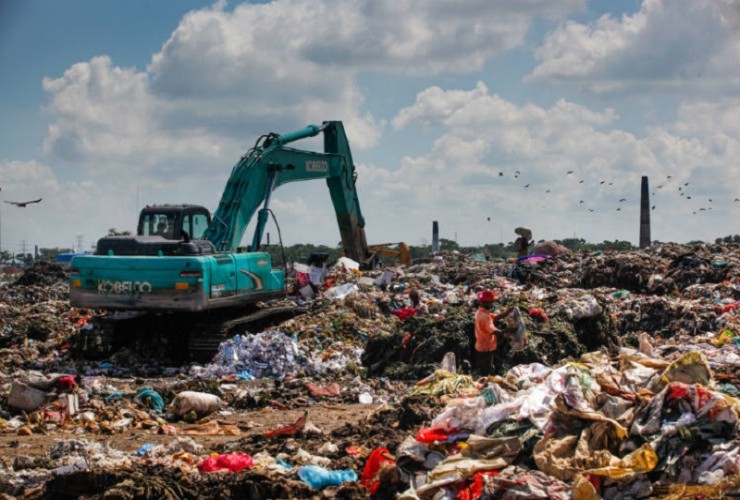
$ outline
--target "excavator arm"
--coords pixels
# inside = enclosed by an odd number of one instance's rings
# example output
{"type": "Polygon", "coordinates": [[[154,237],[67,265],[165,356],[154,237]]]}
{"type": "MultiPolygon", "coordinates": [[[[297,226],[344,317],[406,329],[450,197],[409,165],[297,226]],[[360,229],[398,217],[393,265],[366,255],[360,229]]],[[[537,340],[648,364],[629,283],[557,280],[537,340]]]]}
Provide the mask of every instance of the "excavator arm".
{"type": "Polygon", "coordinates": [[[259,249],[267,220],[272,192],[279,186],[292,182],[317,179],[326,179],[336,216],[346,257],[361,262],[367,258],[368,252],[364,229],[365,222],[361,212],[356,189],[356,174],[348,142],[342,123],[337,121],[327,121],[320,126],[312,125],[292,133],[283,135],[269,134],[260,138],[252,149],[246,153],[234,167],[211,223],[204,236],[213,243],[218,251],[231,252],[236,250],[252,217],[258,212],[255,230],[251,245],[252,252],[259,249]],[[324,132],[324,153],[291,149],[285,145],[301,139],[315,136],[324,132]]]}

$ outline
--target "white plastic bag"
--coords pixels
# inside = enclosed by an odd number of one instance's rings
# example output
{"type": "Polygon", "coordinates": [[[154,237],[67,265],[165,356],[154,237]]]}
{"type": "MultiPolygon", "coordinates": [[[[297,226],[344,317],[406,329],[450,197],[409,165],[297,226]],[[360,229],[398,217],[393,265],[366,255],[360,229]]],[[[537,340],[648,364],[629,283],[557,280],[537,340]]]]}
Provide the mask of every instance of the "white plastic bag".
{"type": "Polygon", "coordinates": [[[324,297],[330,299],[337,300],[341,300],[354,293],[358,290],[357,285],[349,283],[341,285],[331,288],[324,293],[324,297]]]}
{"type": "Polygon", "coordinates": [[[173,410],[175,414],[180,415],[193,411],[200,415],[205,415],[217,411],[227,405],[222,399],[215,395],[211,394],[193,391],[185,391],[178,394],[175,398],[172,404],[173,410]]]}

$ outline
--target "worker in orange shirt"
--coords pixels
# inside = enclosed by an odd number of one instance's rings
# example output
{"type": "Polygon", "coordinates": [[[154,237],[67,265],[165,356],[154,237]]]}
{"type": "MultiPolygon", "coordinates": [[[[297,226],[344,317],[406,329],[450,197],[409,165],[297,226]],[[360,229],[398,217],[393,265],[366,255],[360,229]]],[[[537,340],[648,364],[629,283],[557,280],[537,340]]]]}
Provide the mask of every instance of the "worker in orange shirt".
{"type": "MultiPolygon", "coordinates": [[[[498,345],[497,333],[499,332],[494,323],[497,316],[491,312],[496,295],[495,291],[485,290],[478,293],[477,297],[479,305],[475,315],[475,355],[474,366],[479,375],[487,376],[493,374],[493,357],[498,345]]],[[[512,307],[502,313],[498,317],[506,317],[511,313],[512,307]]]]}

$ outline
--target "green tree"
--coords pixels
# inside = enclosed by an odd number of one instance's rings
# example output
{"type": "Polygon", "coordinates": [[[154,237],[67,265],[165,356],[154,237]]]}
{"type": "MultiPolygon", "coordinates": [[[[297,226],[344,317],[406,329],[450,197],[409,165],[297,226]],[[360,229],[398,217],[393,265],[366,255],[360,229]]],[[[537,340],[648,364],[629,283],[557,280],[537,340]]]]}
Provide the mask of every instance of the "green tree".
{"type": "Polygon", "coordinates": [[[446,239],[444,238],[440,238],[440,250],[443,251],[459,251],[460,249],[458,243],[452,240],[446,239]]]}

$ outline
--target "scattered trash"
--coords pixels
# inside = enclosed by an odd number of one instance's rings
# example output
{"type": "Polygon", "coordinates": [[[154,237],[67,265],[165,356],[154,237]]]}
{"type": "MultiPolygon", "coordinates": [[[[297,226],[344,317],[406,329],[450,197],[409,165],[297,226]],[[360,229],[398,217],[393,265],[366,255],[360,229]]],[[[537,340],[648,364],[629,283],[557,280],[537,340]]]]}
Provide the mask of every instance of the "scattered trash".
{"type": "Polygon", "coordinates": [[[738,314],[740,250],[736,245],[685,246],[664,244],[633,252],[548,253],[514,262],[471,259],[460,253],[442,253],[421,264],[361,273],[350,261],[328,269],[308,266],[294,277],[296,294],[279,302],[309,311],[256,333],[241,332],[224,340],[210,365],[171,366],[162,353],[177,346],[167,339],[145,334],[113,352],[100,348],[94,360],[80,356],[101,340],[97,313],[69,308],[64,272],[39,267],[0,291],[0,428],[15,459],[0,467],[0,492],[13,496],[76,497],[220,497],[303,498],[320,495],[335,497],[428,498],[526,497],[531,498],[637,498],[696,495],[719,498],[736,494],[740,473],[740,318],[738,314]],[[504,333],[493,361],[495,375],[479,379],[470,375],[476,291],[497,290],[494,313],[513,306],[515,315],[496,324],[504,333]]]}

